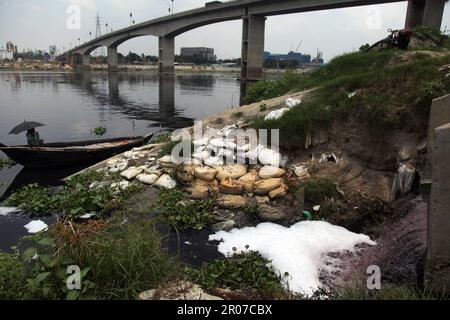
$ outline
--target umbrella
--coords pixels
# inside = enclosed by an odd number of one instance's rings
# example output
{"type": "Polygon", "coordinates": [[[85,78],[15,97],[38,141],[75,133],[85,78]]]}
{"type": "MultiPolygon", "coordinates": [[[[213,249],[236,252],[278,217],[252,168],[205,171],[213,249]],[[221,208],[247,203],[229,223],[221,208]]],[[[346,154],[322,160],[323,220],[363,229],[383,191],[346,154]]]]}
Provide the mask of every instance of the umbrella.
{"type": "Polygon", "coordinates": [[[39,127],[45,126],[45,124],[42,124],[38,122],[30,121],[24,121],[24,122],[20,124],[13,129],[11,131],[9,134],[16,134],[16,135],[22,132],[26,131],[39,127]]]}

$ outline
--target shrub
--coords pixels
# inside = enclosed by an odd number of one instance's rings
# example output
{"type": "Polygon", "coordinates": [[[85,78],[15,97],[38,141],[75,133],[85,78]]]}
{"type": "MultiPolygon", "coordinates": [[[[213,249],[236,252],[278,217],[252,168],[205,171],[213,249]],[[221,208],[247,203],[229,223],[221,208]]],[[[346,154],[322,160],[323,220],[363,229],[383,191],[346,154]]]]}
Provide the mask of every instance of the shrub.
{"type": "Polygon", "coordinates": [[[25,275],[27,279],[27,287],[23,290],[26,298],[41,299],[135,299],[140,292],[156,287],[169,276],[174,274],[178,267],[177,260],[169,256],[167,252],[161,246],[162,239],[152,222],[125,224],[118,220],[108,222],[92,220],[86,223],[81,224],[65,221],[57,222],[46,234],[40,233],[23,239],[31,241],[35,244],[25,251],[22,256],[25,266],[25,275]],[[81,290],[69,290],[66,284],[69,276],[68,271],[68,266],[76,266],[80,267],[81,290]]]}

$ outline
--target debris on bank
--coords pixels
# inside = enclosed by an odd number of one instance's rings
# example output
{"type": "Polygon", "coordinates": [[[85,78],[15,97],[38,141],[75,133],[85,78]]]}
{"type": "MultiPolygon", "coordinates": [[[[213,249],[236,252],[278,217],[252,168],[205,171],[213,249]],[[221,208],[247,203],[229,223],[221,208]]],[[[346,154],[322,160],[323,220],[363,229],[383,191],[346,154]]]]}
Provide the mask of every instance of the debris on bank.
{"type": "Polygon", "coordinates": [[[26,228],[28,232],[29,233],[33,234],[38,233],[42,231],[47,231],[48,229],[48,225],[44,222],[41,220],[34,220],[23,227],[26,228]]]}

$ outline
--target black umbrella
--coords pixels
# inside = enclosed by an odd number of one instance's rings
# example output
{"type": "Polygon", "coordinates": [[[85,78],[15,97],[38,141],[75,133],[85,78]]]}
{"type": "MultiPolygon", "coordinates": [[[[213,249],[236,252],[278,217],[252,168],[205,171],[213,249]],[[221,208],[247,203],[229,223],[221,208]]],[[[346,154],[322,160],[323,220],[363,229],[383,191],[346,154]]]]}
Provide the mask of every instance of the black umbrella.
{"type": "Polygon", "coordinates": [[[16,135],[22,132],[26,131],[39,127],[45,126],[46,125],[38,122],[30,121],[24,121],[24,122],[20,124],[13,129],[11,131],[9,134],[16,134],[16,135]]]}

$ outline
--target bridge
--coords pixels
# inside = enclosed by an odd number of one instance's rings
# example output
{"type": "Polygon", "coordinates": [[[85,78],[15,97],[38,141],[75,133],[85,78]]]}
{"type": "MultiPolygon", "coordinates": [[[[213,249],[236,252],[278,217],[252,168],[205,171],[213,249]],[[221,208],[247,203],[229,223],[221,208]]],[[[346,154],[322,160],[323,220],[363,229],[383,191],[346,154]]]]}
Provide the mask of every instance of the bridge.
{"type": "MultiPolygon", "coordinates": [[[[107,46],[107,59],[109,69],[113,70],[118,67],[118,46],[130,39],[142,36],[155,36],[159,38],[159,68],[160,74],[174,74],[175,37],[190,30],[203,26],[219,22],[243,19],[241,81],[251,81],[263,79],[263,59],[266,17],[276,15],[368,5],[398,2],[402,2],[406,0],[236,0],[224,3],[218,2],[207,3],[205,7],[155,19],[131,26],[102,36],[80,45],[62,54],[71,65],[80,65],[88,68],[90,64],[90,53],[101,46],[107,46]]],[[[440,28],[446,0],[409,0],[408,8],[405,26],[410,27],[421,24],[429,25],[440,28]]]]}

